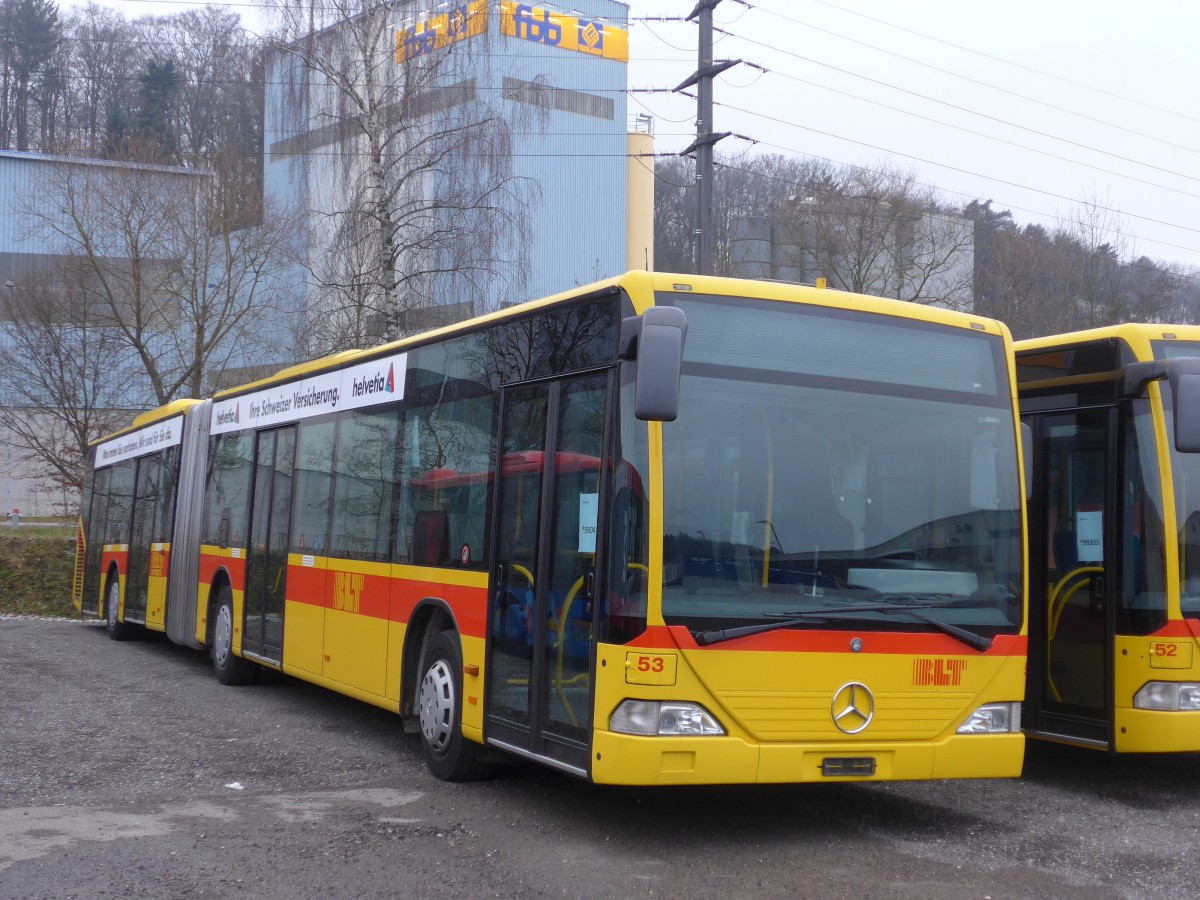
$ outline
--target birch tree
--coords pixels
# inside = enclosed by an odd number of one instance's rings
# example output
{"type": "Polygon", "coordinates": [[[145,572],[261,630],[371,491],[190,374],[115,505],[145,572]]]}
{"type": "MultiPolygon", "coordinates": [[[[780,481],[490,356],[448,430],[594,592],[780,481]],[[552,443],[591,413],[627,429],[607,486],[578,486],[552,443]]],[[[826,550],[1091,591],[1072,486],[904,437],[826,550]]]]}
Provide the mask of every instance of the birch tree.
{"type": "Polygon", "coordinates": [[[501,113],[501,97],[483,84],[488,40],[486,5],[473,3],[419,22],[404,18],[414,7],[346,0],[284,0],[273,8],[280,27],[269,78],[293,85],[292,108],[307,112],[307,120],[292,120],[286,130],[316,135],[319,176],[329,184],[325,202],[315,207],[309,267],[322,299],[314,314],[336,340],[322,350],[399,337],[408,310],[489,293],[495,282],[519,284],[523,267],[521,202],[528,199],[527,190],[512,174],[512,125],[501,113]]]}

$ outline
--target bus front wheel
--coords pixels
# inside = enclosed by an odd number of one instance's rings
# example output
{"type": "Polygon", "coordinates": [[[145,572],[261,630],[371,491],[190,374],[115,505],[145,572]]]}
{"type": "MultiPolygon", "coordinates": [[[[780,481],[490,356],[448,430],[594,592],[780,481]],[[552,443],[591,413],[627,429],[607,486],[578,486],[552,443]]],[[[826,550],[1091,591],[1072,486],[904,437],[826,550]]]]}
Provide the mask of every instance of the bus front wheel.
{"type": "Polygon", "coordinates": [[[236,655],[233,650],[233,601],[231,588],[226,584],[221,587],[213,628],[212,657],[214,670],[220,683],[229,685],[244,684],[252,680],[255,674],[255,665],[236,655]]]}
{"type": "Polygon", "coordinates": [[[427,648],[417,700],[424,752],[428,768],[438,779],[446,781],[468,781],[484,777],[490,768],[481,761],[481,747],[462,735],[462,655],[457,633],[443,630],[434,637],[427,648]]]}

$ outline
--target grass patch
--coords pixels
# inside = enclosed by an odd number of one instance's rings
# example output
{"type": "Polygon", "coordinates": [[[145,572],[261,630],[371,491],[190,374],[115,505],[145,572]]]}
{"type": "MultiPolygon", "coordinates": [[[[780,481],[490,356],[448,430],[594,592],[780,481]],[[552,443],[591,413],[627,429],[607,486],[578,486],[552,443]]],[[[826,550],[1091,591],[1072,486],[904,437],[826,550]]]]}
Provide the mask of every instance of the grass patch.
{"type": "Polygon", "coordinates": [[[78,617],[71,604],[71,595],[75,550],[75,535],[71,529],[49,526],[35,526],[9,530],[0,525],[0,613],[78,617]]]}

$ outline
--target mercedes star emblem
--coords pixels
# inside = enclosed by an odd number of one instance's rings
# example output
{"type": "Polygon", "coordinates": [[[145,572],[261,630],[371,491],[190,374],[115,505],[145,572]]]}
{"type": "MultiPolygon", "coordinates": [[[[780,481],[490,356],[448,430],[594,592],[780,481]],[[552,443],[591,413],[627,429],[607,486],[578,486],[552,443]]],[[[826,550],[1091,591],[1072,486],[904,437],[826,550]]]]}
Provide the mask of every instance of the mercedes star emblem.
{"type": "Polygon", "coordinates": [[[833,698],[831,710],[833,722],[838,729],[846,734],[856,734],[864,730],[872,721],[875,709],[874,698],[871,691],[863,683],[851,682],[838,689],[833,698]]]}

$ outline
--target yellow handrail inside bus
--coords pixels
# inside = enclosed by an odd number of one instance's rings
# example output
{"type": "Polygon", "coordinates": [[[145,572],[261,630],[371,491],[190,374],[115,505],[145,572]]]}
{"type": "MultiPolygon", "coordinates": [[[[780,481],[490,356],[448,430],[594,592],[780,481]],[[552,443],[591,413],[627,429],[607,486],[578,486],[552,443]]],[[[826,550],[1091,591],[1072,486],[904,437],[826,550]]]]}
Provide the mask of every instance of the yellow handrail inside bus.
{"type": "Polygon", "coordinates": [[[525,577],[529,583],[531,590],[534,586],[534,578],[528,569],[521,565],[515,563],[510,565],[512,569],[525,577]]]}
{"type": "Polygon", "coordinates": [[[1067,603],[1077,590],[1090,582],[1090,578],[1080,577],[1086,575],[1100,574],[1104,572],[1103,567],[1087,566],[1072,570],[1056,584],[1051,586],[1048,608],[1049,617],[1047,643],[1047,667],[1046,676],[1051,695],[1055,702],[1062,702],[1062,697],[1055,684],[1050,670],[1049,655],[1050,644],[1055,637],[1059,621],[1067,603]],[[1064,590],[1073,579],[1077,579],[1068,590],[1064,590]]]}
{"type": "Polygon", "coordinates": [[[1048,635],[1050,640],[1054,639],[1059,621],[1067,603],[1078,589],[1088,583],[1090,579],[1082,579],[1070,586],[1070,590],[1063,591],[1072,580],[1084,575],[1104,573],[1103,567],[1091,566],[1077,568],[1070,572],[1051,588],[1049,603],[1049,626],[1048,635]]]}
{"type": "Polygon", "coordinates": [[[569,616],[569,611],[576,596],[585,583],[587,575],[579,577],[570,590],[562,606],[558,617],[557,630],[557,662],[556,689],[562,701],[573,726],[578,726],[577,719],[563,689],[563,671],[565,636],[565,626],[569,616]]]}

